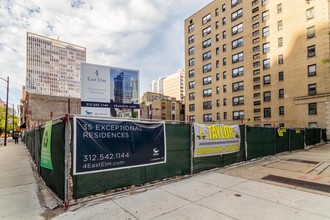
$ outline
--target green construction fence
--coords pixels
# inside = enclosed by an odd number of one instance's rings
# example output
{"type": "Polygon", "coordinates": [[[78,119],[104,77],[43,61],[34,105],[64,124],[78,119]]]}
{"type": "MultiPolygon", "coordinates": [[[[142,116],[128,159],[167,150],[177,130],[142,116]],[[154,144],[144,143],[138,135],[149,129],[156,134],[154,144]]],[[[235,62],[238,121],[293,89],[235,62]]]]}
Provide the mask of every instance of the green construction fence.
{"type": "MultiPolygon", "coordinates": [[[[79,175],[73,175],[72,170],[69,172],[72,178],[72,199],[78,199],[115,189],[124,189],[177,176],[182,176],[207,170],[221,167],[283,152],[302,149],[306,146],[319,143],[326,140],[326,129],[293,129],[254,127],[240,125],[241,139],[240,151],[235,153],[216,156],[193,158],[192,152],[193,140],[192,125],[188,124],[165,124],[167,157],[166,162],[167,163],[149,166],[131,168],[79,175]]],[[[51,155],[53,164],[53,171],[40,167],[40,154],[43,130],[42,126],[26,133],[23,139],[37,168],[38,172],[45,182],[61,200],[65,201],[65,166],[64,162],[65,158],[65,138],[66,122],[62,118],[52,125],[51,155]]],[[[72,148],[72,141],[71,144],[71,162],[73,165],[72,148]]],[[[71,140],[74,135],[72,126],[71,129],[71,140]]]]}

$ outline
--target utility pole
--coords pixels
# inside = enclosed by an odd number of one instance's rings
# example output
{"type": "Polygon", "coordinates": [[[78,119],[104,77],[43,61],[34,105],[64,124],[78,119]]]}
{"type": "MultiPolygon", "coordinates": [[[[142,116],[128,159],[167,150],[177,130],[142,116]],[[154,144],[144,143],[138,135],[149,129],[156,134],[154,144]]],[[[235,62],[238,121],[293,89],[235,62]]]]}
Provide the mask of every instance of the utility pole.
{"type": "Polygon", "coordinates": [[[14,105],[13,103],[13,107],[12,118],[12,125],[13,127],[12,132],[12,136],[14,133],[14,129],[15,131],[14,124],[14,105]]]}

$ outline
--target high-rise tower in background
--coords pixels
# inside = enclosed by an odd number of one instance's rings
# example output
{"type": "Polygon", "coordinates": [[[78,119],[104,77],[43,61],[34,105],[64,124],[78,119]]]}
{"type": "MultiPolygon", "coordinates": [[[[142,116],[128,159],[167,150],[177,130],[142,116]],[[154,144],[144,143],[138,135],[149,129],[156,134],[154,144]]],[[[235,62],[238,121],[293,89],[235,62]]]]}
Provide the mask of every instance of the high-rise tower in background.
{"type": "Polygon", "coordinates": [[[57,40],[31,33],[27,33],[26,69],[26,89],[28,93],[46,95],[66,97],[80,98],[80,79],[81,63],[86,63],[86,48],[72,44],[57,40]]]}
{"type": "Polygon", "coordinates": [[[330,131],[330,83],[329,60],[330,55],[329,46],[329,2],[325,0],[314,1],[292,0],[288,1],[278,0],[215,0],[185,20],[185,66],[186,88],[186,114],[190,120],[202,122],[217,121],[232,123],[241,122],[257,126],[314,127],[327,127],[330,131]]]}

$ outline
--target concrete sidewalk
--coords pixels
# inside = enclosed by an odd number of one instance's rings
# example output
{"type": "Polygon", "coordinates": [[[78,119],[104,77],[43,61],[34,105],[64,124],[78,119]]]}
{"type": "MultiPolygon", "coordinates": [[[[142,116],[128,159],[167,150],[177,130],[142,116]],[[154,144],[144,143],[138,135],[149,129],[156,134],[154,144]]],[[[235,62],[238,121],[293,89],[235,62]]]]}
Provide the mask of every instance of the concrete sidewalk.
{"type": "Polygon", "coordinates": [[[30,159],[22,143],[16,144],[11,140],[9,140],[6,146],[1,145],[0,148],[0,219],[43,219],[40,215],[44,210],[41,206],[37,195],[39,189],[31,166],[30,159]]]}

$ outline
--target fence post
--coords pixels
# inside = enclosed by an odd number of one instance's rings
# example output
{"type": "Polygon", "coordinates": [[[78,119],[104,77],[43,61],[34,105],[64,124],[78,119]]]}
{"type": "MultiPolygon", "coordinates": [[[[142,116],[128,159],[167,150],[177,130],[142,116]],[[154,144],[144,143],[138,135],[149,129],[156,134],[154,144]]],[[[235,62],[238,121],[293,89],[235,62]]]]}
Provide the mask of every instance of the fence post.
{"type": "Polygon", "coordinates": [[[193,148],[194,142],[193,143],[194,139],[194,127],[192,123],[190,123],[190,129],[191,133],[190,131],[191,139],[190,141],[191,145],[191,149],[190,147],[191,153],[191,169],[190,167],[191,171],[191,175],[193,174],[193,170],[194,168],[193,164],[194,154],[193,148]]]}
{"type": "Polygon", "coordinates": [[[65,172],[65,177],[64,202],[64,206],[65,208],[69,208],[70,206],[70,182],[69,184],[70,178],[70,173],[69,162],[71,161],[70,158],[70,149],[71,129],[70,118],[69,114],[66,114],[65,117],[65,160],[64,158],[65,165],[64,170],[65,168],[64,174],[65,172]]]}
{"type": "MultiPolygon", "coordinates": [[[[306,128],[304,128],[304,149],[306,149],[307,148],[307,144],[306,144],[306,133],[307,131],[306,131],[306,128]]],[[[314,133],[313,136],[314,136],[314,133]]],[[[314,137],[313,138],[314,139],[314,137]]],[[[314,141],[313,141],[314,142],[314,141]]],[[[314,144],[314,143],[313,144],[314,144]]]]}
{"type": "Polygon", "coordinates": [[[289,133],[289,153],[291,150],[291,129],[292,128],[288,129],[289,133]]]}
{"type": "Polygon", "coordinates": [[[247,142],[247,126],[245,123],[244,127],[244,131],[245,135],[244,134],[245,139],[244,137],[245,145],[245,160],[246,162],[248,157],[247,152],[248,147],[247,142]]]}

